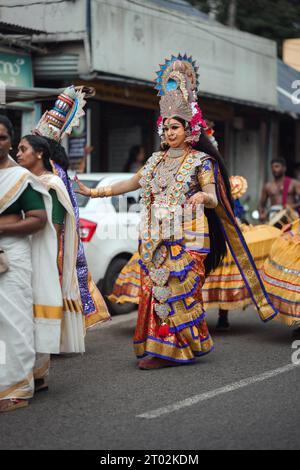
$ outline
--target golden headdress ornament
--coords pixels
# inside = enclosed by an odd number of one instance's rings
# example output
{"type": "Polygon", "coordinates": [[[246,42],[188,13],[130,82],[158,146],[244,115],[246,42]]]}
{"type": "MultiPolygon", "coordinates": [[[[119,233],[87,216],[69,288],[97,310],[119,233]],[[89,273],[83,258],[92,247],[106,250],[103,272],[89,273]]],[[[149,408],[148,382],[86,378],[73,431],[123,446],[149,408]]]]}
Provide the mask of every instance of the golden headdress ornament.
{"type": "Polygon", "coordinates": [[[158,90],[158,95],[161,96],[160,105],[161,114],[157,123],[160,136],[163,134],[163,121],[167,118],[178,117],[190,124],[190,136],[185,140],[193,143],[198,142],[201,130],[206,128],[206,124],[202,117],[202,113],[197,101],[198,75],[198,68],[192,58],[185,55],[183,56],[179,54],[178,56],[172,56],[170,60],[166,60],[164,64],[160,65],[160,69],[157,73],[156,84],[155,88],[158,90]]]}
{"type": "Polygon", "coordinates": [[[41,118],[36,128],[31,133],[54,139],[52,140],[60,141],[66,134],[69,135],[72,131],[73,127],[78,127],[79,125],[80,119],[85,113],[83,109],[86,103],[85,97],[93,96],[94,92],[93,88],[81,87],[75,87],[71,85],[62,92],[58,97],[53,107],[50,111],[46,111],[41,118]]]}

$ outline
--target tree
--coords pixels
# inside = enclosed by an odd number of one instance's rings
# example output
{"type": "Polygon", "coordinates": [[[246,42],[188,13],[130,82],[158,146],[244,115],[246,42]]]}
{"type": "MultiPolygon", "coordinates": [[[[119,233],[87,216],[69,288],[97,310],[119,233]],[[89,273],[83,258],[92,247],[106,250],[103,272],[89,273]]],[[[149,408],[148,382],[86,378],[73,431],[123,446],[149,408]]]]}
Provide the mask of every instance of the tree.
{"type": "MultiPolygon", "coordinates": [[[[279,54],[282,55],[282,41],[285,39],[300,37],[300,0],[295,0],[214,0],[216,12],[216,19],[224,24],[231,25],[235,25],[238,29],[277,41],[279,54]]],[[[211,0],[188,0],[194,5],[206,13],[210,13],[211,4],[211,0]]]]}

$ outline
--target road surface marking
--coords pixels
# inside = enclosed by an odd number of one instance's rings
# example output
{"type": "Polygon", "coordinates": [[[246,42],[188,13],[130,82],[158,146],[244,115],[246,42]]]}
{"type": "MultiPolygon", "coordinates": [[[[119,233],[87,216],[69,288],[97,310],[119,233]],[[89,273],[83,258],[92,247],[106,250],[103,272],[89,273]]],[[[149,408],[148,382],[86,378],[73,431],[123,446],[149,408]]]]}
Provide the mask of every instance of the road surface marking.
{"type": "Polygon", "coordinates": [[[189,407],[217,396],[231,392],[248,386],[257,383],[267,380],[276,376],[293,370],[300,366],[293,364],[289,364],[280,368],[268,371],[259,375],[247,378],[242,380],[217,389],[204,393],[197,395],[191,397],[173,404],[163,407],[147,412],[141,414],[136,416],[138,418],[142,418],[149,419],[158,418],[163,415],[171,413],[179,410],[183,408],[189,407]]]}

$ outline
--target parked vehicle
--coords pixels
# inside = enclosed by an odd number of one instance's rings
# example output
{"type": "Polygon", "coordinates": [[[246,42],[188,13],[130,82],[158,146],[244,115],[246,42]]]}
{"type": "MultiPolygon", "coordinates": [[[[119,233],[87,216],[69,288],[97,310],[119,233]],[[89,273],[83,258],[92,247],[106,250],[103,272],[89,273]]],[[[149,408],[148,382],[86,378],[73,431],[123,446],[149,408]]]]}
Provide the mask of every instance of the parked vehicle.
{"type": "MultiPolygon", "coordinates": [[[[104,296],[109,295],[112,291],[114,283],[121,270],[136,250],[138,243],[138,227],[140,218],[138,205],[139,197],[139,190],[125,195],[106,198],[97,198],[91,199],[77,194],[80,216],[80,224],[81,240],[83,241],[89,269],[96,283],[104,296]]],[[[133,175],[126,173],[91,173],[78,176],[87,187],[94,188],[101,186],[107,186],[128,178],[133,175]]],[[[112,314],[128,313],[137,307],[133,304],[127,303],[122,305],[110,302],[106,299],[112,314]]]]}

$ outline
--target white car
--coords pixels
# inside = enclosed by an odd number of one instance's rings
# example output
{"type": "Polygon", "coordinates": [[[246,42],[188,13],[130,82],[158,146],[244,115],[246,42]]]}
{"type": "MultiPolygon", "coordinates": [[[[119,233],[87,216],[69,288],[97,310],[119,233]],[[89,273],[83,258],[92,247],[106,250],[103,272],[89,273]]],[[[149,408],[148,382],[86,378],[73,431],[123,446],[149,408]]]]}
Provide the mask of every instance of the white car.
{"type": "MultiPolygon", "coordinates": [[[[140,219],[139,210],[139,190],[125,194],[127,195],[91,199],[77,194],[80,216],[80,232],[84,247],[89,269],[94,280],[104,296],[109,295],[112,291],[115,280],[123,267],[138,248],[138,228],[140,219]]],[[[78,175],[79,179],[88,187],[93,188],[100,186],[110,186],[116,182],[130,178],[133,174],[123,173],[92,173],[78,175]]],[[[127,313],[136,307],[132,304],[121,304],[111,303],[105,298],[113,314],[127,313]]]]}

